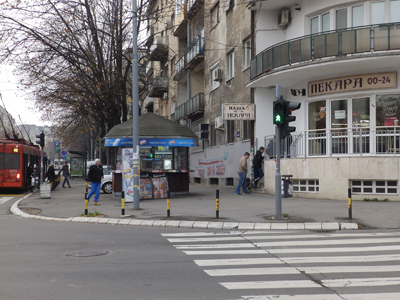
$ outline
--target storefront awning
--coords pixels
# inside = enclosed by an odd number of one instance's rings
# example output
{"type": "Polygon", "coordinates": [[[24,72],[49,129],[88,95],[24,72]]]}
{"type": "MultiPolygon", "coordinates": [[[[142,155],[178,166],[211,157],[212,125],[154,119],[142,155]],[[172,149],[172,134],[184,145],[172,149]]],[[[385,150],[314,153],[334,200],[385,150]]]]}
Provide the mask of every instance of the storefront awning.
{"type": "MultiPolygon", "coordinates": [[[[189,147],[194,146],[197,142],[198,138],[196,134],[188,127],[172,121],[153,113],[147,113],[139,116],[139,142],[140,146],[156,146],[189,147]]],[[[132,129],[133,123],[131,119],[114,127],[105,135],[105,146],[111,147],[115,146],[132,147],[132,129]]]]}

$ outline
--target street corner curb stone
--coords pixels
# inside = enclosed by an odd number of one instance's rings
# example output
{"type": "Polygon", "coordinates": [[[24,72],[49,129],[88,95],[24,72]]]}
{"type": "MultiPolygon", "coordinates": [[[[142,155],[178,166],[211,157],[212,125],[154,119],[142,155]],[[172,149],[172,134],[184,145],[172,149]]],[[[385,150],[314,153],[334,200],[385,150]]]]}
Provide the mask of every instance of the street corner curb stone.
{"type": "Polygon", "coordinates": [[[153,226],[154,220],[143,220],[140,225],[143,226],[153,226]]]}
{"type": "Polygon", "coordinates": [[[108,218],[100,218],[97,223],[100,224],[107,224],[110,219],[108,218]]]}
{"type": "Polygon", "coordinates": [[[192,228],[197,229],[206,229],[208,226],[209,222],[203,221],[197,221],[196,223],[195,221],[192,228]]]}
{"type": "Polygon", "coordinates": [[[322,224],[320,223],[314,223],[308,222],[310,223],[305,223],[305,229],[308,230],[322,230],[322,224]]]}
{"type": "Polygon", "coordinates": [[[167,221],[165,220],[155,220],[152,226],[155,227],[166,227],[167,221]]]}
{"type": "Polygon", "coordinates": [[[339,223],[335,222],[331,223],[324,223],[320,224],[322,225],[322,230],[340,230],[340,228],[339,223]]]}
{"type": "Polygon", "coordinates": [[[70,221],[75,222],[80,222],[87,223],[89,222],[89,218],[85,217],[75,217],[70,221]]]}
{"type": "Polygon", "coordinates": [[[134,220],[130,220],[129,225],[132,226],[140,226],[143,221],[142,219],[136,219],[134,220]]]}
{"type": "Polygon", "coordinates": [[[287,230],[288,228],[288,223],[271,223],[271,230],[287,230]]]}
{"type": "Polygon", "coordinates": [[[237,229],[239,225],[239,223],[237,222],[224,222],[223,225],[223,229],[237,229]]]}
{"type": "Polygon", "coordinates": [[[193,228],[194,221],[181,221],[180,225],[179,223],[179,228],[193,228]]]}
{"type": "Polygon", "coordinates": [[[304,230],[305,228],[305,224],[303,223],[288,223],[288,225],[287,229],[290,230],[304,230]]]}
{"type": "Polygon", "coordinates": [[[208,225],[207,229],[216,229],[221,230],[223,227],[223,222],[209,222],[208,225]]]}
{"type": "Polygon", "coordinates": [[[255,223],[254,229],[257,230],[267,230],[271,229],[271,223],[255,223]]]}
{"type": "Polygon", "coordinates": [[[108,219],[108,220],[107,224],[116,225],[119,223],[120,219],[112,218],[108,219]]]}
{"type": "Polygon", "coordinates": [[[177,221],[173,220],[175,221],[167,221],[166,226],[167,227],[179,227],[179,226],[181,222],[182,221],[177,221]]]}
{"type": "Polygon", "coordinates": [[[255,226],[255,223],[239,223],[238,229],[241,230],[253,230],[255,226]]]}
{"type": "Polygon", "coordinates": [[[358,230],[359,228],[358,224],[356,223],[341,223],[341,229],[344,230],[358,230]]]}
{"type": "Polygon", "coordinates": [[[89,219],[88,222],[89,223],[96,223],[102,218],[97,218],[99,217],[95,218],[87,218],[89,219]]]}
{"type": "Polygon", "coordinates": [[[129,225],[129,224],[131,220],[127,219],[119,219],[118,225],[129,225]]]}

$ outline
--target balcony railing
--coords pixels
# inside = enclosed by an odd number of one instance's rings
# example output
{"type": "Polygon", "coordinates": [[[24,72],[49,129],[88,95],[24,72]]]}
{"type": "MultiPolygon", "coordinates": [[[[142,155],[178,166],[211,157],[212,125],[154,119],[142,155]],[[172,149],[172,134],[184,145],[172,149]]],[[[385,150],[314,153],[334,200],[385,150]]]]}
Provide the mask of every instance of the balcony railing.
{"type": "Polygon", "coordinates": [[[202,113],[204,110],[204,95],[203,93],[199,93],[175,109],[175,121],[177,121],[190,115],[197,113],[202,113]]]}
{"type": "Polygon", "coordinates": [[[201,37],[191,43],[186,54],[186,59],[187,65],[193,65],[195,62],[196,58],[201,58],[199,57],[200,55],[202,60],[204,57],[204,37],[201,37]]]}
{"type": "Polygon", "coordinates": [[[164,93],[168,91],[168,83],[169,85],[168,77],[160,76],[154,76],[156,77],[150,79],[149,82],[149,96],[152,97],[162,97],[164,93]]]}
{"type": "Polygon", "coordinates": [[[175,64],[173,77],[178,80],[182,79],[179,77],[182,77],[177,75],[181,75],[185,69],[185,61],[186,63],[185,57],[187,56],[182,56],[182,58],[175,64]]]}
{"type": "Polygon", "coordinates": [[[174,115],[175,121],[177,121],[185,117],[186,117],[186,103],[183,103],[183,104],[179,106],[179,107],[175,109],[175,111],[174,115]]]}
{"type": "Polygon", "coordinates": [[[150,55],[149,59],[152,60],[158,60],[161,58],[167,57],[168,53],[168,36],[157,36],[154,41],[150,48],[150,55]]]}
{"type": "MultiPolygon", "coordinates": [[[[323,156],[381,156],[383,155],[400,156],[400,127],[396,126],[380,126],[378,127],[356,127],[337,129],[317,130],[313,130],[301,132],[296,132],[281,141],[281,157],[293,158],[323,156]]],[[[276,156],[274,151],[272,156],[268,151],[270,149],[275,149],[275,147],[267,147],[274,145],[274,136],[267,136],[264,141],[266,146],[267,152],[269,157],[276,156]]]]}
{"type": "Polygon", "coordinates": [[[264,50],[251,60],[250,79],[252,80],[261,75],[275,70],[281,67],[290,66],[297,63],[312,61],[318,59],[329,58],[334,59],[342,56],[360,54],[372,54],[379,51],[400,50],[400,23],[391,23],[357,27],[325,32],[309,35],[286,41],[272,46],[264,50]]]}

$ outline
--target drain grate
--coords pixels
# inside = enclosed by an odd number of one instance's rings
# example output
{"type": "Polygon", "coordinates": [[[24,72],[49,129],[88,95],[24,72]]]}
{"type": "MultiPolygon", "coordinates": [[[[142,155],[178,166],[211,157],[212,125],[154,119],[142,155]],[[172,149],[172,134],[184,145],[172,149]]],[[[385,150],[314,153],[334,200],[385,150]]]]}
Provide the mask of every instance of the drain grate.
{"type": "Polygon", "coordinates": [[[310,232],[317,233],[333,233],[337,231],[335,230],[310,230],[310,232]]]}
{"type": "Polygon", "coordinates": [[[69,254],[67,254],[67,256],[78,257],[92,257],[106,255],[110,253],[109,251],[91,251],[88,250],[84,251],[79,251],[73,252],[69,254]]]}

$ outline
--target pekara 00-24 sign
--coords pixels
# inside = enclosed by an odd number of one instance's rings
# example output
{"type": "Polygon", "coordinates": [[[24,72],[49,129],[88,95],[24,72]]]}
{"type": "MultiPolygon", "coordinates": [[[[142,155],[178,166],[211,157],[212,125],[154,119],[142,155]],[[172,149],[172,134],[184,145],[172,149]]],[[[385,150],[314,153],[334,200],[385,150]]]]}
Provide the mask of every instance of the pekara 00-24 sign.
{"type": "Polygon", "coordinates": [[[236,104],[230,103],[232,104],[222,104],[222,115],[224,120],[255,120],[255,106],[256,105],[247,103],[241,104],[236,104]]]}
{"type": "Polygon", "coordinates": [[[334,78],[310,82],[308,84],[308,97],[336,93],[357,91],[364,90],[376,89],[395,88],[397,87],[397,72],[387,72],[385,73],[379,73],[359,75],[334,78]]]}

